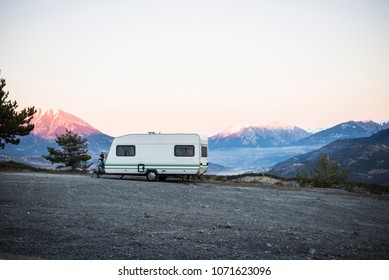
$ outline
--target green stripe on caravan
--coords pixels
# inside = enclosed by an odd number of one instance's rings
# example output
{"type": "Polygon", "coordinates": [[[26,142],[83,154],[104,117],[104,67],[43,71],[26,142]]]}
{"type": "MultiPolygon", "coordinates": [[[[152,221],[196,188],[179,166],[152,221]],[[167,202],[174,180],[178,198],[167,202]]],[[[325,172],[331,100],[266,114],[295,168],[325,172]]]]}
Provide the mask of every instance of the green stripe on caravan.
{"type": "MultiPolygon", "coordinates": [[[[200,167],[200,165],[194,164],[140,164],[143,165],[146,167],[155,167],[153,168],[160,167],[200,167]]],[[[116,164],[106,163],[105,166],[108,167],[137,167],[140,165],[138,164],[116,164]]]]}

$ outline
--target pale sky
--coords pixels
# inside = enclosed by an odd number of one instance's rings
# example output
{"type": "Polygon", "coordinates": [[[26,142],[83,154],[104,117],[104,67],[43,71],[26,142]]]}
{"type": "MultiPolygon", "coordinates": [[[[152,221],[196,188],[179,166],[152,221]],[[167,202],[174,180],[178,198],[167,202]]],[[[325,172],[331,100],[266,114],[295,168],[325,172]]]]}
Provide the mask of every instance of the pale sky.
{"type": "Polygon", "coordinates": [[[211,136],[232,126],[264,124],[274,120],[304,128],[329,127],[345,121],[370,119],[380,122],[389,120],[389,1],[380,0],[294,1],[245,1],[162,1],[110,0],[104,1],[0,0],[0,61],[1,77],[6,79],[10,99],[17,100],[20,107],[35,106],[44,109],[61,109],[81,118],[106,134],[117,136],[129,133],[158,132],[195,132],[211,136]]]}

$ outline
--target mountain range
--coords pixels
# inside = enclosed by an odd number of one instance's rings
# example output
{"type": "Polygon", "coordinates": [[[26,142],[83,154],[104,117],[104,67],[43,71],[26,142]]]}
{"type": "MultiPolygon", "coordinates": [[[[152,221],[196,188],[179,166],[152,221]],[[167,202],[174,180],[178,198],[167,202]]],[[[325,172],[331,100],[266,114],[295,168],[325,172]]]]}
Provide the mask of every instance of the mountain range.
{"type": "Polygon", "coordinates": [[[239,148],[270,147],[280,147],[289,145],[307,137],[311,134],[301,128],[273,121],[274,122],[261,126],[242,126],[230,128],[209,138],[209,145],[211,149],[222,148],[239,148]]]}
{"type": "Polygon", "coordinates": [[[355,138],[366,137],[370,136],[384,129],[389,129],[389,122],[380,124],[370,120],[368,121],[351,121],[342,123],[335,126],[318,132],[296,142],[295,145],[319,145],[323,146],[328,144],[336,140],[341,139],[355,138]]]}
{"type": "MultiPolygon", "coordinates": [[[[387,147],[389,143],[385,137],[385,132],[389,127],[389,123],[378,124],[372,121],[348,121],[312,134],[298,127],[276,122],[260,126],[239,126],[228,129],[209,138],[210,174],[214,168],[215,173],[231,170],[249,171],[254,170],[268,170],[273,166],[271,173],[287,177],[293,176],[303,166],[310,168],[319,154],[326,153],[342,164],[348,164],[352,172],[350,179],[378,183],[384,182],[381,178],[387,178],[389,174],[387,147]],[[219,161],[212,162],[216,156],[219,161]],[[376,136],[381,130],[383,134],[376,136]]],[[[60,110],[51,110],[45,111],[38,109],[33,119],[35,128],[31,134],[21,138],[20,145],[6,145],[5,149],[0,151],[0,160],[13,160],[42,167],[52,166],[41,156],[47,154],[47,146],[57,147],[54,138],[69,129],[81,135],[87,139],[89,144],[89,152],[92,157],[92,161],[96,161],[100,153],[108,151],[113,138],[103,133],[86,122],[71,114],[60,110]]]]}
{"type": "Polygon", "coordinates": [[[292,177],[296,175],[298,171],[303,168],[309,173],[317,163],[319,158],[324,154],[329,155],[330,160],[338,162],[341,169],[348,166],[350,171],[349,180],[355,182],[365,182],[383,185],[389,185],[389,129],[385,129],[367,137],[348,139],[343,139],[337,140],[317,150],[291,158],[291,159],[276,164],[268,173],[284,177],[292,177]]]}
{"type": "Polygon", "coordinates": [[[371,121],[351,121],[342,123],[330,128],[312,134],[301,128],[277,122],[275,122],[262,126],[243,126],[230,128],[209,138],[209,142],[210,148],[216,149],[221,148],[257,148],[295,146],[315,146],[320,147],[339,139],[366,137],[371,135],[381,130],[389,128],[389,122],[381,124],[371,121]]]}

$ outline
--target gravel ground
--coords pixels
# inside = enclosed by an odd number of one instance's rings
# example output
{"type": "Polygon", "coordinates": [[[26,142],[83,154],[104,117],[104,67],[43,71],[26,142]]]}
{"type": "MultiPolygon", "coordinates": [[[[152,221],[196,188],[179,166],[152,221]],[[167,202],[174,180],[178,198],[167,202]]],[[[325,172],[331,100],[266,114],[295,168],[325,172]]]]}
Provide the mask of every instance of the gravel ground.
{"type": "Polygon", "coordinates": [[[215,184],[209,183],[172,181],[160,182],[149,182],[141,178],[127,178],[121,179],[113,177],[93,178],[86,175],[63,175],[39,173],[0,173],[0,259],[7,259],[385,259],[389,259],[389,200],[384,197],[351,194],[343,191],[324,189],[319,190],[270,188],[260,184],[245,185],[223,183],[215,184]]]}

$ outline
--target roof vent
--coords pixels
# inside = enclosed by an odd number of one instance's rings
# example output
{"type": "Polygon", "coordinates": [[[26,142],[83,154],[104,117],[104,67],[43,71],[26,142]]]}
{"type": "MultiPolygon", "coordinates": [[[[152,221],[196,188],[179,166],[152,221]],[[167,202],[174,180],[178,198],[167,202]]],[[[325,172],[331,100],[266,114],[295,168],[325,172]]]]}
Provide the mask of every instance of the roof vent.
{"type": "Polygon", "coordinates": [[[151,135],[156,134],[155,132],[151,131],[147,133],[151,135]]]}

